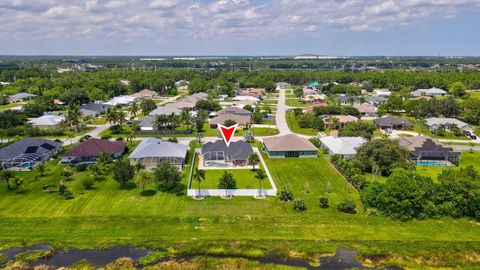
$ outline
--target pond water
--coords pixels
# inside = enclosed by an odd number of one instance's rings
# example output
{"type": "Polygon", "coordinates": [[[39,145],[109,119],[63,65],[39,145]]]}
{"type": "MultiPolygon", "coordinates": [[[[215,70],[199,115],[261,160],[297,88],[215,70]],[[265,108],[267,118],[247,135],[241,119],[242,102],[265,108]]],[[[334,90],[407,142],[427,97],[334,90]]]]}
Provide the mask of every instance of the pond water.
{"type": "MultiPolygon", "coordinates": [[[[115,260],[122,257],[127,257],[131,258],[136,262],[142,257],[147,255],[153,251],[140,249],[136,247],[116,247],[118,248],[102,249],[80,250],[76,249],[66,250],[56,250],[50,258],[41,259],[36,261],[31,265],[49,265],[57,267],[66,267],[74,264],[80,261],[85,260],[98,267],[102,267],[115,260]]],[[[307,259],[297,258],[292,258],[284,259],[274,254],[270,254],[262,258],[245,258],[254,261],[258,261],[264,264],[272,264],[288,266],[301,267],[307,269],[372,269],[361,265],[356,259],[357,251],[348,250],[340,247],[334,256],[322,256],[320,259],[320,266],[312,266],[307,259]]],[[[30,250],[49,250],[52,248],[48,245],[37,245],[25,248],[14,248],[1,252],[6,255],[10,259],[14,259],[15,255],[30,250]]],[[[194,256],[181,256],[174,259],[181,260],[190,260],[194,256]]],[[[236,256],[208,256],[215,258],[233,258],[236,256]]],[[[381,268],[384,269],[402,269],[395,267],[381,268]]],[[[171,260],[167,258],[162,261],[171,260]]]]}

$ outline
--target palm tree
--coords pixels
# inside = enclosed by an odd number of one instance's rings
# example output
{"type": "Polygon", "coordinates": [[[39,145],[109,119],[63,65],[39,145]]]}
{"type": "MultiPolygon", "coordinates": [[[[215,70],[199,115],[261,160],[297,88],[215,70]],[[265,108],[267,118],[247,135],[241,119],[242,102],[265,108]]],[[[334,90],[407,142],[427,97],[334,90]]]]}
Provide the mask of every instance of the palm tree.
{"type": "Polygon", "coordinates": [[[154,125],[155,129],[160,130],[161,130],[167,126],[168,122],[168,117],[165,115],[159,115],[155,118],[154,125]]]}
{"type": "Polygon", "coordinates": [[[145,186],[149,185],[152,181],[152,178],[146,173],[148,172],[142,171],[140,174],[139,178],[137,180],[137,185],[141,186],[142,188],[142,192],[146,191],[145,190],[145,186]]]}
{"type": "Polygon", "coordinates": [[[101,170],[99,165],[98,164],[94,164],[90,169],[94,177],[94,180],[98,180],[98,176],[99,176],[101,170]]]}
{"type": "Polygon", "coordinates": [[[261,197],[262,195],[261,190],[262,190],[261,186],[261,182],[266,178],[266,175],[264,171],[260,169],[256,172],[255,178],[258,180],[259,186],[259,190],[258,197],[261,197]]]}
{"type": "Polygon", "coordinates": [[[37,166],[38,171],[40,172],[40,176],[44,176],[45,170],[46,172],[46,168],[45,164],[41,163],[37,166]]]}
{"type": "Polygon", "coordinates": [[[330,117],[328,121],[330,124],[332,128],[332,129],[336,129],[338,127],[339,123],[340,123],[338,118],[334,117],[330,117]]]}
{"type": "Polygon", "coordinates": [[[120,109],[117,113],[117,120],[116,118],[117,124],[121,127],[125,124],[126,120],[126,116],[127,116],[125,112],[121,110],[120,109]]]}
{"type": "Polygon", "coordinates": [[[145,165],[141,163],[137,163],[134,165],[134,169],[137,173],[145,169],[145,165]]]}
{"type": "Polygon", "coordinates": [[[205,172],[204,170],[200,170],[197,168],[196,167],[192,177],[198,184],[198,193],[197,198],[201,198],[202,197],[201,194],[200,184],[204,179],[205,181],[205,172]]]}
{"type": "Polygon", "coordinates": [[[129,108],[130,116],[131,114],[131,119],[134,119],[139,111],[140,110],[139,106],[136,101],[134,101],[129,108]]]}
{"type": "Polygon", "coordinates": [[[105,114],[106,119],[109,124],[115,123],[117,118],[116,110],[111,108],[108,108],[105,114]]]}
{"type": "Polygon", "coordinates": [[[10,190],[11,190],[10,182],[13,178],[14,177],[14,173],[11,171],[7,170],[3,169],[5,170],[0,171],[0,179],[6,183],[7,185],[7,189],[10,190]]]}
{"type": "Polygon", "coordinates": [[[68,109],[67,114],[65,118],[65,121],[70,130],[73,126],[79,123],[79,119],[81,115],[81,113],[78,106],[74,105],[68,109]]]}
{"type": "Polygon", "coordinates": [[[183,110],[181,116],[181,121],[184,125],[185,126],[184,130],[191,125],[191,118],[189,112],[187,110],[183,110]]]}
{"type": "Polygon", "coordinates": [[[255,170],[255,166],[259,164],[260,161],[258,155],[256,153],[252,153],[248,158],[248,164],[253,166],[253,170],[255,170]]]}

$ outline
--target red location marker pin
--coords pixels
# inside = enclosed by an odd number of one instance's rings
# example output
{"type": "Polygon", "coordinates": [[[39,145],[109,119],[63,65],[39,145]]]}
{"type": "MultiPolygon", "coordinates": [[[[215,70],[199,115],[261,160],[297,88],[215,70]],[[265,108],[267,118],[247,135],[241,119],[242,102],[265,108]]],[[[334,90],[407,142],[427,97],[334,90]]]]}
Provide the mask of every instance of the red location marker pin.
{"type": "Polygon", "coordinates": [[[218,128],[220,131],[225,142],[227,146],[228,147],[238,126],[238,123],[234,125],[229,127],[228,127],[218,124],[218,128]]]}

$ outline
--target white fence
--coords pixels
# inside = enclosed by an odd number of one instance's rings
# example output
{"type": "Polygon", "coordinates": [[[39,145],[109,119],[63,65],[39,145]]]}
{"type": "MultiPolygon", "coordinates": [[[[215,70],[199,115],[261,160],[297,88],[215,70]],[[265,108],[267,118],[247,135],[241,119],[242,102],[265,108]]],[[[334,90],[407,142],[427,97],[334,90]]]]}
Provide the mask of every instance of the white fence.
{"type": "MultiPolygon", "coordinates": [[[[262,189],[261,192],[257,189],[227,189],[229,190],[221,189],[202,189],[200,190],[201,196],[252,196],[257,196],[260,194],[264,196],[276,196],[276,190],[272,189],[262,189]]],[[[188,196],[197,196],[198,194],[198,189],[188,189],[188,196]]]]}
{"type": "MultiPolygon", "coordinates": [[[[272,177],[264,160],[258,148],[253,147],[253,151],[257,153],[264,168],[272,188],[270,189],[227,189],[229,190],[221,189],[200,189],[201,196],[248,196],[252,196],[252,197],[261,195],[264,196],[277,196],[277,189],[272,177]]],[[[188,184],[187,195],[193,197],[198,195],[198,189],[192,188],[192,177],[194,166],[195,159],[196,155],[200,153],[200,149],[195,149],[194,154],[192,160],[189,179],[188,184]]]]}

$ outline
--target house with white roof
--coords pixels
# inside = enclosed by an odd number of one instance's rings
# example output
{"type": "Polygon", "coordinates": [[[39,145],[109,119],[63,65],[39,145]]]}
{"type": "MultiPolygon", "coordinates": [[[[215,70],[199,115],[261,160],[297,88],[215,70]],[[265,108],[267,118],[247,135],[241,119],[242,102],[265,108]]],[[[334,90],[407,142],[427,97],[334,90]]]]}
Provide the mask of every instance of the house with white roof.
{"type": "Polygon", "coordinates": [[[113,106],[122,105],[129,105],[138,99],[136,97],[125,95],[123,96],[118,96],[113,98],[106,102],[104,102],[104,104],[113,106]]]}
{"type": "Polygon", "coordinates": [[[411,95],[415,97],[420,97],[425,96],[434,97],[445,96],[447,93],[447,91],[437,88],[433,87],[429,89],[418,89],[414,91],[411,92],[411,95]]]}
{"type": "Polygon", "coordinates": [[[470,131],[474,129],[473,128],[472,126],[466,123],[455,118],[437,118],[434,117],[426,119],[426,124],[429,128],[432,131],[436,130],[440,127],[443,126],[446,130],[450,130],[452,128],[451,127],[455,126],[461,129],[466,131],[470,131]]]}
{"type": "Polygon", "coordinates": [[[359,147],[363,145],[367,141],[361,137],[337,137],[329,136],[327,137],[320,137],[319,139],[322,147],[328,151],[328,154],[335,155],[339,155],[345,159],[351,158],[355,156],[359,147]]]}
{"type": "Polygon", "coordinates": [[[374,96],[379,97],[387,97],[391,96],[392,92],[386,89],[377,89],[373,90],[373,92],[374,96]]]}
{"type": "Polygon", "coordinates": [[[65,117],[64,116],[50,115],[43,115],[43,116],[36,118],[31,119],[31,120],[27,122],[33,126],[33,127],[44,128],[59,128],[61,124],[65,119],[65,117]]]}
{"type": "Polygon", "coordinates": [[[29,100],[36,97],[37,95],[24,92],[19,92],[21,93],[14,94],[9,96],[8,98],[11,103],[14,103],[29,100]]]}
{"type": "Polygon", "coordinates": [[[158,138],[144,138],[140,143],[133,151],[128,158],[134,164],[140,163],[144,165],[148,169],[155,169],[160,162],[167,161],[176,166],[182,169],[185,163],[185,159],[187,154],[187,146],[181,144],[164,141],[158,138]]]}

